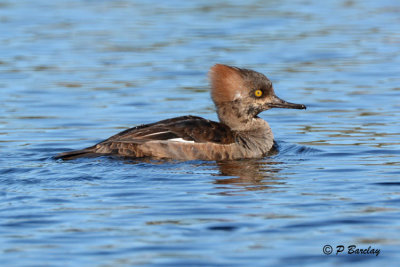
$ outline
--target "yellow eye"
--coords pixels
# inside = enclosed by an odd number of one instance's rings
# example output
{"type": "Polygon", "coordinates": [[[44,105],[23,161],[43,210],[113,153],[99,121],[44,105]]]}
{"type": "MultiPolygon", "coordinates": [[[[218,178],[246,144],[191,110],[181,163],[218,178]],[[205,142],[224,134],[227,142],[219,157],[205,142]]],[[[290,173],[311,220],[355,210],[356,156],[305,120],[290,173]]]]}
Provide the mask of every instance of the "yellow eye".
{"type": "Polygon", "coordinates": [[[263,94],[262,90],[259,89],[255,91],[254,94],[256,97],[261,97],[263,94]]]}

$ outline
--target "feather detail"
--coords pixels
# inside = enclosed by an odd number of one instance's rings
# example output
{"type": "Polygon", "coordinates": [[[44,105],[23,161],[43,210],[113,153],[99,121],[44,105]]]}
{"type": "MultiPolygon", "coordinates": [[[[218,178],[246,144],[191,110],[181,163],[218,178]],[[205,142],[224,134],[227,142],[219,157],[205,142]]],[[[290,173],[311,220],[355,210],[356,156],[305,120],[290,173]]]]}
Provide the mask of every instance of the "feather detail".
{"type": "Polygon", "coordinates": [[[140,148],[144,144],[154,144],[154,142],[166,144],[171,143],[186,145],[191,144],[204,144],[208,143],[219,144],[231,144],[235,142],[235,133],[229,129],[229,127],[223,124],[194,116],[183,116],[165,120],[150,124],[134,127],[121,132],[89,148],[81,150],[68,152],[57,155],[56,158],[65,159],[73,159],[88,156],[106,154],[113,154],[125,156],[140,157],[145,156],[140,148]]]}
{"type": "Polygon", "coordinates": [[[230,102],[242,97],[245,93],[247,89],[246,88],[243,78],[239,69],[234,67],[227,66],[222,64],[216,64],[210,69],[209,76],[211,83],[211,95],[214,103],[230,102]]]}

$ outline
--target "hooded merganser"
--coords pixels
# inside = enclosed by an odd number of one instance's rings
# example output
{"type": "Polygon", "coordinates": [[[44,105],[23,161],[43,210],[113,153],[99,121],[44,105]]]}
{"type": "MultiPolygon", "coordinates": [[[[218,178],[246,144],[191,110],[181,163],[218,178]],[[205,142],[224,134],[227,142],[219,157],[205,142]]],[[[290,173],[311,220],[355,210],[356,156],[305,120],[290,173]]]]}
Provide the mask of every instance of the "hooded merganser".
{"type": "Polygon", "coordinates": [[[166,158],[184,160],[229,160],[245,158],[260,158],[267,154],[273,146],[274,140],[270,126],[266,121],[258,117],[258,114],[271,108],[307,109],[305,105],[286,102],[275,95],[271,81],[264,75],[255,71],[221,64],[217,64],[210,68],[209,76],[211,81],[211,94],[220,122],[211,121],[200,117],[192,116],[183,116],[160,121],[155,123],[138,126],[121,132],[93,146],[84,149],[61,153],[55,157],[64,160],[82,157],[88,157],[106,155],[115,155],[139,158],[143,157],[166,158]]]}

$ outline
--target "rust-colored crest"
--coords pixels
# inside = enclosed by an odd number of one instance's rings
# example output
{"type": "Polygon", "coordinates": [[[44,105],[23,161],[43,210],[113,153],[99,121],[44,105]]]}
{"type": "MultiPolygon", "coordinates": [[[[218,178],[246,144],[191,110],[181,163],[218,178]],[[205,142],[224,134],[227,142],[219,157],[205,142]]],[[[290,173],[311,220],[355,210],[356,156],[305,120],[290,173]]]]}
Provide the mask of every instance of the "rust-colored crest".
{"type": "Polygon", "coordinates": [[[240,71],[236,68],[221,64],[217,64],[210,68],[209,75],[211,83],[211,95],[214,102],[217,103],[234,101],[236,99],[241,98],[243,94],[247,91],[242,77],[240,71]]]}

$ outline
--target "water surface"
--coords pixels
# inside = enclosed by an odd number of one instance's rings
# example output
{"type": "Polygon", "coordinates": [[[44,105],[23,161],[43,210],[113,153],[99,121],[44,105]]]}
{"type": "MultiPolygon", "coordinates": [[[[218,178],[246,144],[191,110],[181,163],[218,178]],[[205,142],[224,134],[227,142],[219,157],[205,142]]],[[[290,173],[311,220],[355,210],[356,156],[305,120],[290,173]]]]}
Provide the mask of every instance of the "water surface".
{"type": "Polygon", "coordinates": [[[0,5],[0,152],[0,218],[1,259],[4,266],[126,266],[138,265],[173,266],[182,265],[254,266],[281,265],[333,266],[347,264],[363,266],[395,266],[399,261],[400,229],[400,117],[399,113],[400,79],[400,5],[397,1],[186,1],[41,1],[3,1],[0,5]],[[262,159],[229,162],[181,161],[145,161],[109,158],[83,159],[66,162],[56,161],[51,157],[60,152],[89,146],[126,128],[167,118],[190,114],[217,120],[208,90],[207,71],[215,63],[230,64],[263,72],[273,81],[277,95],[286,100],[307,105],[307,111],[275,109],[260,115],[271,124],[280,152],[262,159]],[[380,255],[336,255],[336,245],[381,249],[380,255]],[[334,250],[331,256],[323,253],[323,245],[331,245],[334,250]]]}

